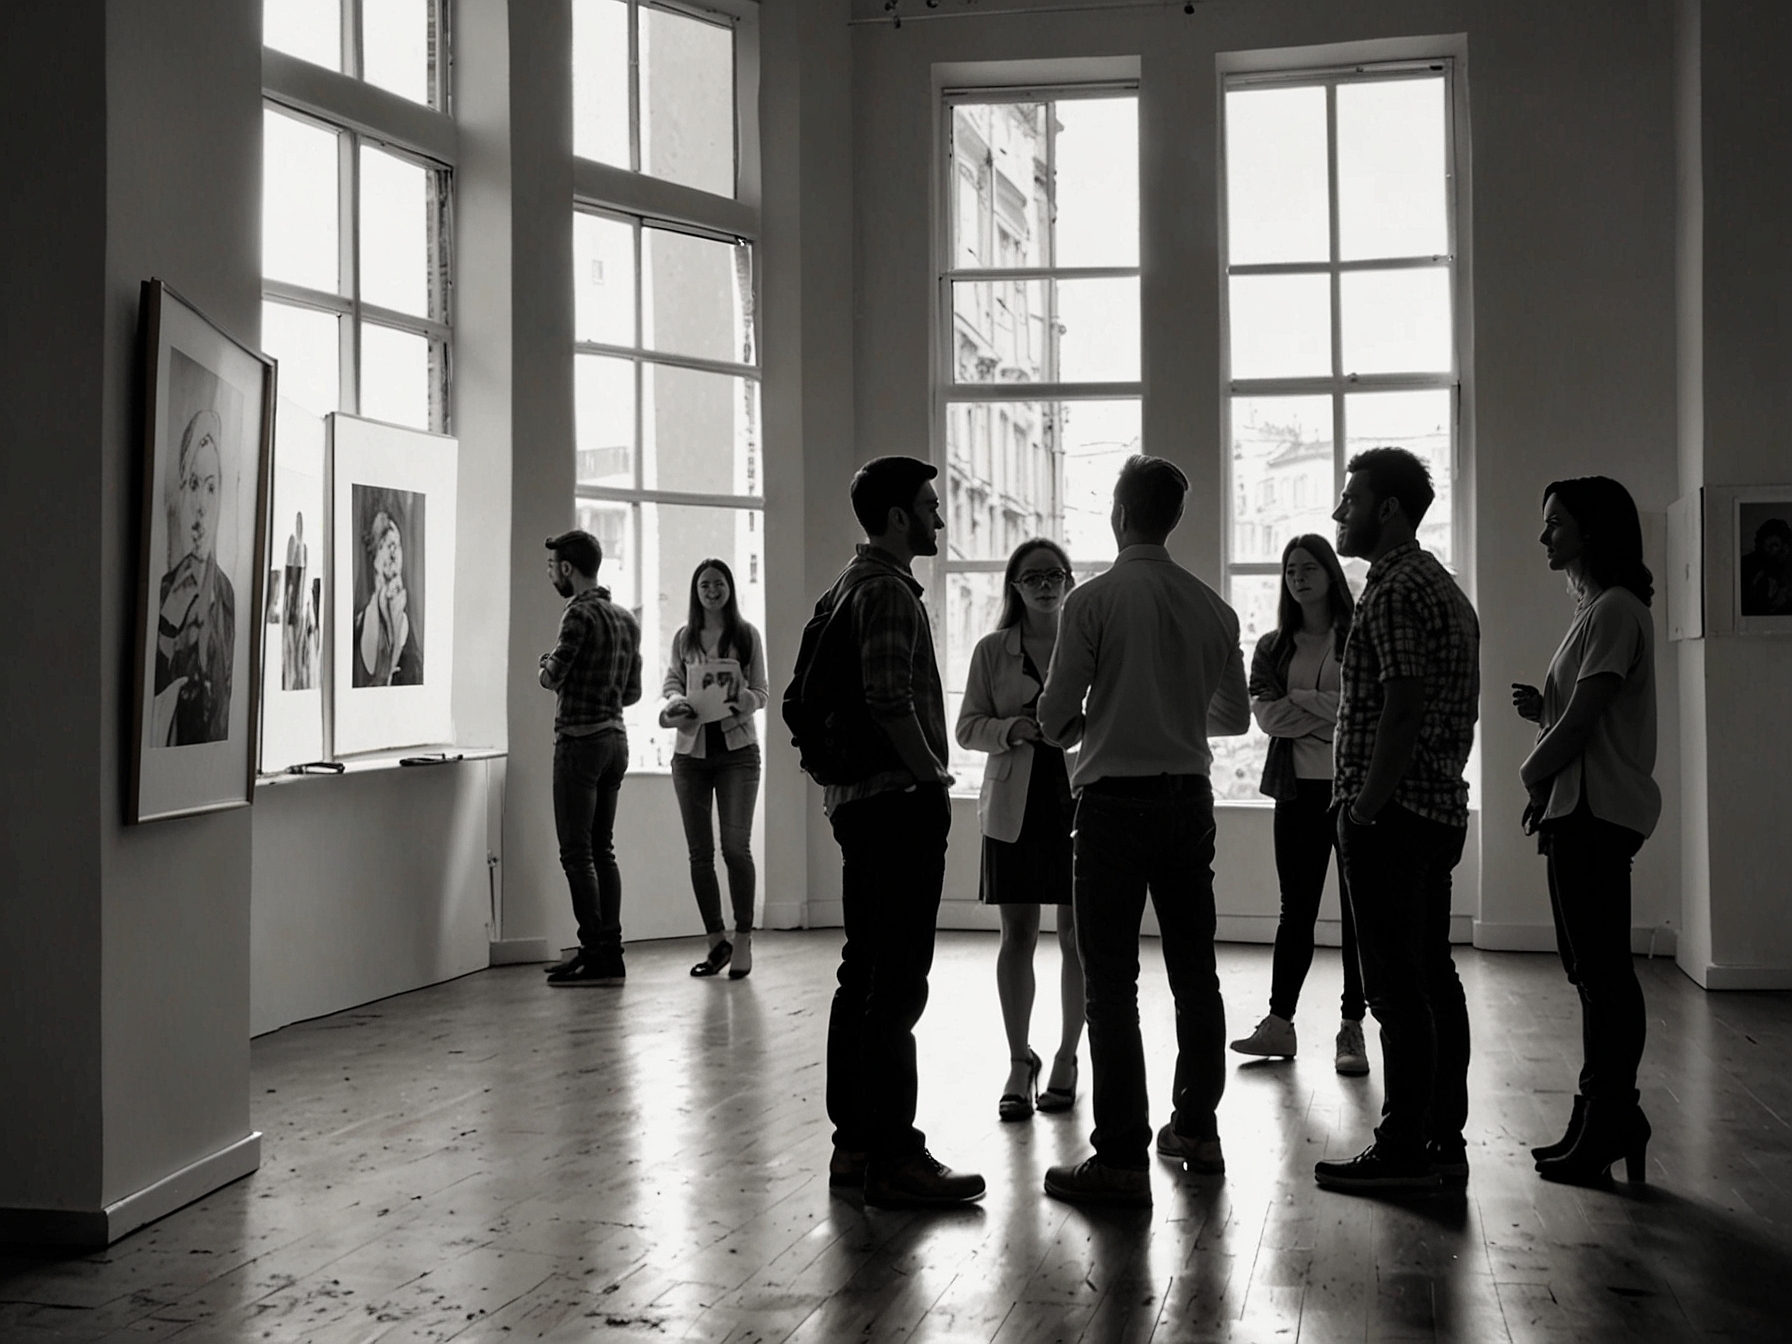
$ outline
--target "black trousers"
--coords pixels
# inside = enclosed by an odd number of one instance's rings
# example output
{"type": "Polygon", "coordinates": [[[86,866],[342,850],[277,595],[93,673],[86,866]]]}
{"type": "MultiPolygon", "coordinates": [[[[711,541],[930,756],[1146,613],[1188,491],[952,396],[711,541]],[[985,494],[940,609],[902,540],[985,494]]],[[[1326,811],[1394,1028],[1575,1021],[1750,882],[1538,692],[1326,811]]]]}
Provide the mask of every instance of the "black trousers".
{"type": "Polygon", "coordinates": [[[1593,816],[1584,800],[1574,814],[1545,824],[1543,845],[1548,861],[1548,880],[1559,953],[1570,983],[1576,987],[1582,1006],[1583,1065],[1578,1088],[1584,1097],[1635,1102],[1636,1076],[1646,1037],[1646,1005],[1635,973],[1631,945],[1631,864],[1644,839],[1640,833],[1593,816]]]}
{"type": "Polygon", "coordinates": [[[1081,795],[1076,815],[1074,903],[1078,948],[1084,971],[1092,1072],[1093,1144],[1098,1158],[1108,1167],[1146,1169],[1152,1132],[1138,1007],[1139,933],[1147,893],[1157,914],[1167,976],[1174,1000],[1178,1053],[1172,1090],[1176,1132],[1196,1140],[1217,1137],[1216,1109],[1225,1086],[1224,1009],[1215,962],[1213,872],[1215,827],[1211,786],[1199,777],[1184,777],[1186,792],[1156,796],[1115,796],[1090,785],[1081,795]]]}
{"type": "Polygon", "coordinates": [[[1466,1002],[1449,947],[1451,875],[1462,854],[1467,830],[1423,818],[1396,803],[1387,804],[1370,827],[1352,824],[1345,808],[1339,814],[1339,841],[1347,894],[1354,913],[1367,1002],[1380,1026],[1386,1090],[1377,1142],[1402,1155],[1417,1153],[1427,1139],[1458,1140],[1467,1117],[1467,1072],[1471,1047],[1466,1002]]]}
{"type": "Polygon", "coordinates": [[[556,739],[553,770],[553,798],[560,859],[568,884],[581,948],[600,952],[620,952],[622,884],[612,841],[620,788],[628,763],[627,739],[622,731],[609,731],[587,736],[561,736],[556,739]]]}
{"type": "Polygon", "coordinates": [[[883,1160],[899,1160],[923,1149],[926,1137],[914,1126],[918,1086],[914,1028],[926,1004],[950,822],[950,803],[944,786],[928,785],[840,804],[830,820],[842,852],[844,939],[828,1030],[826,1103],[836,1146],[883,1160]]]}
{"type": "MultiPolygon", "coordinates": [[[[1296,798],[1275,802],[1273,837],[1281,905],[1273,958],[1269,1012],[1292,1021],[1314,953],[1314,928],[1333,851],[1338,847],[1338,832],[1331,801],[1332,781],[1324,779],[1299,779],[1296,798]]],[[[1341,1017],[1358,1022],[1364,1017],[1365,1005],[1354,918],[1343,884],[1341,863],[1342,971],[1341,1017]]]]}

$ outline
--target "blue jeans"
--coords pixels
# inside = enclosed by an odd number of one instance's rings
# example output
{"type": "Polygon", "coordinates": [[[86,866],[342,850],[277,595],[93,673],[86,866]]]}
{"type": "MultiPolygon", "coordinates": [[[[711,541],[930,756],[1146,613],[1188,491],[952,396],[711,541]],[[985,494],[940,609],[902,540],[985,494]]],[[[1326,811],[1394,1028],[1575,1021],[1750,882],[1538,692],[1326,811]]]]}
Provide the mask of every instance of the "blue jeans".
{"type": "Polygon", "coordinates": [[[1354,912],[1365,997],[1381,1028],[1386,1090],[1377,1143],[1404,1156],[1418,1153],[1426,1140],[1459,1141],[1466,1120],[1470,1032],[1464,992],[1451,955],[1449,936],[1452,873],[1462,855],[1467,830],[1422,817],[1391,801],[1368,827],[1350,822],[1347,808],[1339,809],[1339,850],[1345,890],[1354,912]]]}
{"type": "Polygon", "coordinates": [[[926,1139],[914,1125],[918,1087],[916,1044],[913,1029],[926,1005],[950,823],[950,803],[944,786],[926,785],[872,796],[837,806],[830,821],[841,850],[844,939],[828,1027],[826,1102],[837,1148],[863,1152],[882,1161],[900,1160],[922,1150],[926,1139]]]}
{"type": "Polygon", "coordinates": [[[613,845],[614,824],[620,788],[629,761],[626,734],[617,730],[577,737],[563,736],[556,738],[553,775],[553,799],[561,865],[567,877],[581,948],[590,951],[619,951],[621,944],[621,880],[613,845]]]}
{"type": "Polygon", "coordinates": [[[1211,786],[1203,776],[1162,777],[1160,793],[1125,794],[1107,791],[1134,781],[1099,781],[1083,790],[1076,813],[1074,905],[1078,946],[1084,972],[1092,1070],[1093,1146],[1106,1166],[1143,1170],[1148,1166],[1152,1134],[1138,1006],[1139,932],[1147,892],[1157,913],[1166,970],[1174,1001],[1178,1050],[1173,1089],[1176,1133],[1197,1140],[1217,1137],[1216,1108],[1225,1087],[1224,1012],[1214,952],[1216,920],[1213,886],[1215,827],[1211,786]]]}
{"type": "Polygon", "coordinates": [[[706,932],[714,935],[725,930],[715,863],[715,834],[712,825],[712,796],[720,828],[720,846],[728,879],[735,929],[744,933],[753,929],[756,891],[756,872],[751,847],[751,831],[761,773],[760,748],[754,743],[737,749],[698,757],[676,754],[670,770],[688,847],[692,886],[706,932]]]}

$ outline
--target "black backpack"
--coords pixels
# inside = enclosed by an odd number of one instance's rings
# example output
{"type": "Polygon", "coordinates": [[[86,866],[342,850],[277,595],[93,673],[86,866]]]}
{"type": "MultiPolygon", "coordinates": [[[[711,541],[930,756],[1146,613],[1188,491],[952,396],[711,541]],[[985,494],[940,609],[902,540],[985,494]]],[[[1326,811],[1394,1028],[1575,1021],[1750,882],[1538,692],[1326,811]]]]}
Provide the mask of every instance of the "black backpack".
{"type": "Polygon", "coordinates": [[[846,571],[819,601],[803,630],[793,676],[782,698],[782,715],[799,755],[801,769],[822,786],[852,784],[900,764],[893,747],[871,716],[865,701],[857,647],[846,610],[850,593],[861,581],[878,576],[872,571],[847,581],[846,571]]]}

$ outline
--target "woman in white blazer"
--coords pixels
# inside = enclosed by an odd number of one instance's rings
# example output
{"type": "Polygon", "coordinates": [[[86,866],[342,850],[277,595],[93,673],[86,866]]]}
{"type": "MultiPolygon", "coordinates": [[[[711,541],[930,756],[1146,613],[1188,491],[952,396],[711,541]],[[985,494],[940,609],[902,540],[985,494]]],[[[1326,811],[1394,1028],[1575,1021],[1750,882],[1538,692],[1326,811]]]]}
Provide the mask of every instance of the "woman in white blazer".
{"type": "Polygon", "coordinates": [[[957,741],[965,748],[989,753],[979,803],[982,850],[980,899],[1000,910],[1002,938],[997,960],[997,985],[1012,1064],[997,1110],[1003,1121],[1027,1119],[1035,1110],[1061,1113],[1075,1104],[1078,1050],[1083,1027],[1084,995],[1072,913],[1072,824],[1074,809],[1064,751],[1042,739],[1034,711],[1055,646],[1060,606],[1073,581],[1069,557],[1058,543],[1038,538],[1021,543],[1006,564],[998,628],[980,641],[974,650],[956,729],[957,741]],[[1056,904],[1061,966],[1062,1033],[1046,1089],[1037,1090],[1042,1064],[1027,1040],[1035,989],[1033,962],[1043,903],[1056,904]]]}

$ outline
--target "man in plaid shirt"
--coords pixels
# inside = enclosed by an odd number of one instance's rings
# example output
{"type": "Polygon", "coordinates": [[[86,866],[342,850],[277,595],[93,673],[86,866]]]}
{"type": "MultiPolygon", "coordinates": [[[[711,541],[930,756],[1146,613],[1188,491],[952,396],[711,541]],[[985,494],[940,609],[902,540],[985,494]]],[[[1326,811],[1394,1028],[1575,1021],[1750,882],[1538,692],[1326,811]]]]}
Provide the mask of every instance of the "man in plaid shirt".
{"type": "Polygon", "coordinates": [[[1469,1169],[1462,1135],[1467,1113],[1468,1015],[1449,945],[1451,875],[1463,852],[1468,816],[1465,770],[1478,713],[1478,623],[1474,610],[1449,573],[1414,537],[1434,494],[1426,465],[1404,449],[1382,446],[1354,456],[1340,504],[1334,512],[1339,553],[1371,561],[1343,658],[1334,754],[1334,805],[1339,811],[1340,858],[1356,924],[1365,994],[1382,1030],[1386,1097],[1374,1144],[1352,1160],[1318,1162],[1315,1179],[1328,1188],[1433,1187],[1442,1179],[1465,1180],[1469,1169]]]}
{"type": "Polygon", "coordinates": [[[547,539],[549,576],[558,594],[568,598],[554,649],[540,658],[540,685],[557,693],[553,794],[561,863],[569,884],[580,944],[578,954],[549,970],[548,983],[557,987],[622,984],[625,978],[621,937],[621,881],[613,845],[614,820],[629,751],[621,711],[642,697],[642,666],[639,625],[633,615],[610,600],[610,592],[595,581],[602,558],[601,544],[590,533],[578,529],[547,539]]]}
{"type": "Polygon", "coordinates": [[[825,805],[842,857],[843,947],[828,1029],[826,1105],[835,1127],[830,1185],[863,1187],[865,1203],[883,1208],[964,1204],[984,1195],[982,1176],[951,1171],[931,1156],[915,1124],[918,1084],[914,1028],[926,1003],[950,821],[948,744],[943,695],[927,612],[911,568],[913,557],[937,555],[941,520],[933,466],[911,457],[887,456],[870,461],[855,474],[850,490],[851,505],[867,539],[822,603],[846,622],[858,654],[856,676],[834,691],[842,700],[861,700],[875,729],[858,781],[827,787],[825,805]]]}

